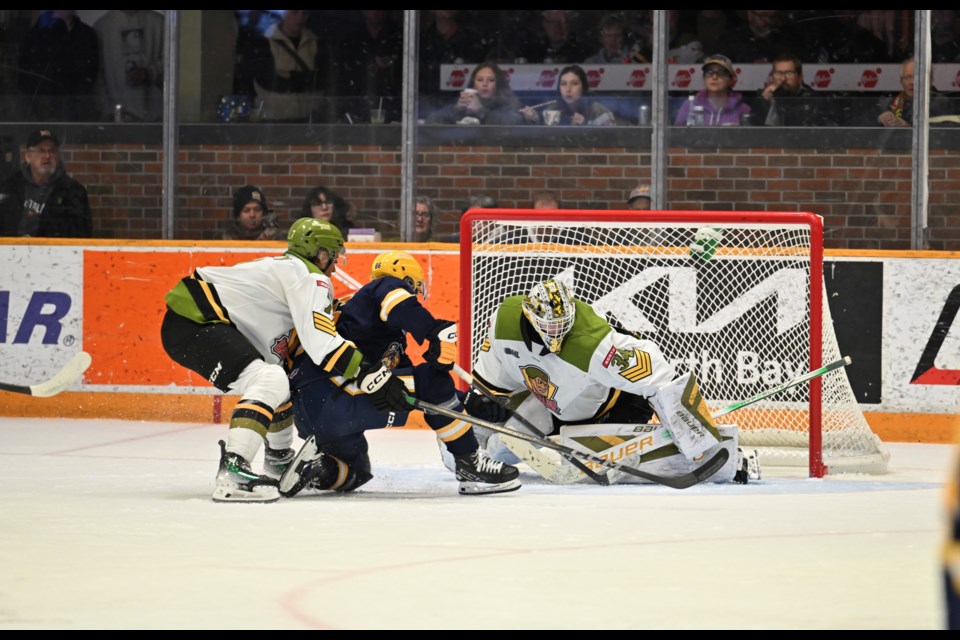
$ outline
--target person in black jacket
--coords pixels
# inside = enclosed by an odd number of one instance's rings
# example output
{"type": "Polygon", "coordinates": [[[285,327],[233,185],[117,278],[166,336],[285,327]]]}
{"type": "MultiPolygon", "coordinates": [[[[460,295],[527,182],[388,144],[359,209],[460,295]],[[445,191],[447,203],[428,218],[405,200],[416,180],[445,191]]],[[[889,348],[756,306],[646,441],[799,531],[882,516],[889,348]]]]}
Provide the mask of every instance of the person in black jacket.
{"type": "Polygon", "coordinates": [[[830,96],[819,95],[804,82],[802,63],[799,57],[787,50],[776,55],[773,60],[769,83],[760,94],[759,112],[764,115],[760,122],[768,126],[796,127],[801,126],[837,126],[839,117],[833,100],[830,96]]]}
{"type": "Polygon", "coordinates": [[[39,237],[63,237],[86,238],[92,237],[92,215],[85,187],[67,175],[60,157],[60,144],[58,139],[50,130],[40,129],[33,132],[28,136],[23,166],[0,184],[0,236],[39,237]]]}

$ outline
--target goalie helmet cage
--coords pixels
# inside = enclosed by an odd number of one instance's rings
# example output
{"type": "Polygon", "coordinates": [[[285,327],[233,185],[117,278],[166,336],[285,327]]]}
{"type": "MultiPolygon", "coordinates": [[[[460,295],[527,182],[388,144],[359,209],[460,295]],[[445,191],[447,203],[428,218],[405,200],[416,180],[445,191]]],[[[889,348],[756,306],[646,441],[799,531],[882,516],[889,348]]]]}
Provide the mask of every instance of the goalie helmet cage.
{"type": "MultiPolygon", "coordinates": [[[[485,209],[470,211],[461,218],[460,363],[469,369],[486,337],[487,322],[505,297],[526,294],[534,284],[548,278],[561,278],[573,293],[618,327],[656,342],[679,374],[692,369],[713,411],[795,378],[841,357],[832,324],[823,281],[822,218],[810,213],[675,211],[554,211],[485,209]],[[699,229],[716,229],[720,238],[707,260],[694,256],[689,249],[699,229]]],[[[811,478],[839,472],[885,473],[889,453],[868,426],[842,368],[737,411],[730,420],[740,427],[740,445],[760,450],[764,466],[808,466],[811,478]]]]}

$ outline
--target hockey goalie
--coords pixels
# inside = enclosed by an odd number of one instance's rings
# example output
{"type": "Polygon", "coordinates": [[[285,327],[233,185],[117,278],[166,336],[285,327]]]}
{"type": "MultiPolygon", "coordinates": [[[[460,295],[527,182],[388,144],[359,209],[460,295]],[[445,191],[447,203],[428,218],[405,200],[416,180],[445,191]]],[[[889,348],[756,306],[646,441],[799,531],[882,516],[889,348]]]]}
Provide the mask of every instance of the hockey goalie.
{"type": "MultiPolygon", "coordinates": [[[[716,426],[690,372],[678,377],[655,343],[616,330],[587,304],[574,298],[560,279],[549,279],[535,285],[527,295],[507,297],[488,321],[487,334],[473,368],[474,383],[484,389],[472,388],[465,397],[465,407],[473,416],[533,435],[550,438],[566,447],[658,475],[680,475],[696,468],[723,447],[730,453],[727,463],[709,478],[709,482],[745,482],[761,477],[756,452],[740,452],[736,426],[716,426]],[[508,409],[495,397],[511,398],[513,409],[508,409]]],[[[588,476],[556,451],[479,427],[477,433],[491,457],[507,463],[523,462],[551,482],[569,484],[588,476]]],[[[606,473],[607,483],[643,481],[607,466],[586,464],[594,473],[606,473]]]]}

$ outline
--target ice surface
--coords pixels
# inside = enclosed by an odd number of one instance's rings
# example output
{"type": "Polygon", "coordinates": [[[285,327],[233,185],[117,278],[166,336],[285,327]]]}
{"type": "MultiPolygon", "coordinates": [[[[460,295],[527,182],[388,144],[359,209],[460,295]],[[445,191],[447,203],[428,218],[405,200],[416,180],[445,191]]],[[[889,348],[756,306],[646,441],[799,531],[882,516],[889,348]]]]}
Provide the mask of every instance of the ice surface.
{"type": "Polygon", "coordinates": [[[942,534],[941,493],[953,450],[943,445],[893,444],[890,474],[826,478],[769,477],[750,485],[703,485],[682,491],[659,486],[548,485],[527,471],[520,491],[492,496],[459,496],[454,476],[442,467],[432,432],[384,431],[370,433],[375,478],[353,495],[316,494],[265,505],[215,504],[210,499],[224,425],[0,417],[0,629],[160,628],[427,629],[462,628],[584,629],[777,628],[857,628],[934,629],[943,627],[938,550],[942,534]]]}

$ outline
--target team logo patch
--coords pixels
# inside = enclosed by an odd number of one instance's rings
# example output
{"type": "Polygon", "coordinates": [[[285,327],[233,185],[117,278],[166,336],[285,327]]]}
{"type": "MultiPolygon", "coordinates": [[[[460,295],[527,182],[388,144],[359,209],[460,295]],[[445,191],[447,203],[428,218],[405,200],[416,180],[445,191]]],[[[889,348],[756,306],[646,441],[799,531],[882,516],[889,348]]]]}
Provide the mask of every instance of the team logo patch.
{"type": "Polygon", "coordinates": [[[537,367],[527,366],[528,367],[520,367],[527,387],[540,402],[553,413],[560,414],[559,408],[554,398],[559,388],[551,382],[547,373],[537,367]]]}
{"type": "Polygon", "coordinates": [[[518,359],[520,358],[520,356],[518,352],[514,350],[509,348],[505,348],[505,354],[510,355],[518,359]]]}
{"type": "Polygon", "coordinates": [[[636,349],[625,349],[617,351],[613,356],[612,363],[620,369],[620,375],[630,382],[636,382],[652,374],[652,365],[650,355],[646,352],[636,349]]]}
{"type": "Polygon", "coordinates": [[[289,340],[287,335],[282,335],[276,339],[271,347],[271,352],[277,356],[282,361],[288,357],[289,353],[289,340]]]}
{"type": "Polygon", "coordinates": [[[316,280],[317,286],[329,289],[330,288],[329,286],[325,281],[321,280],[316,280]]]}

